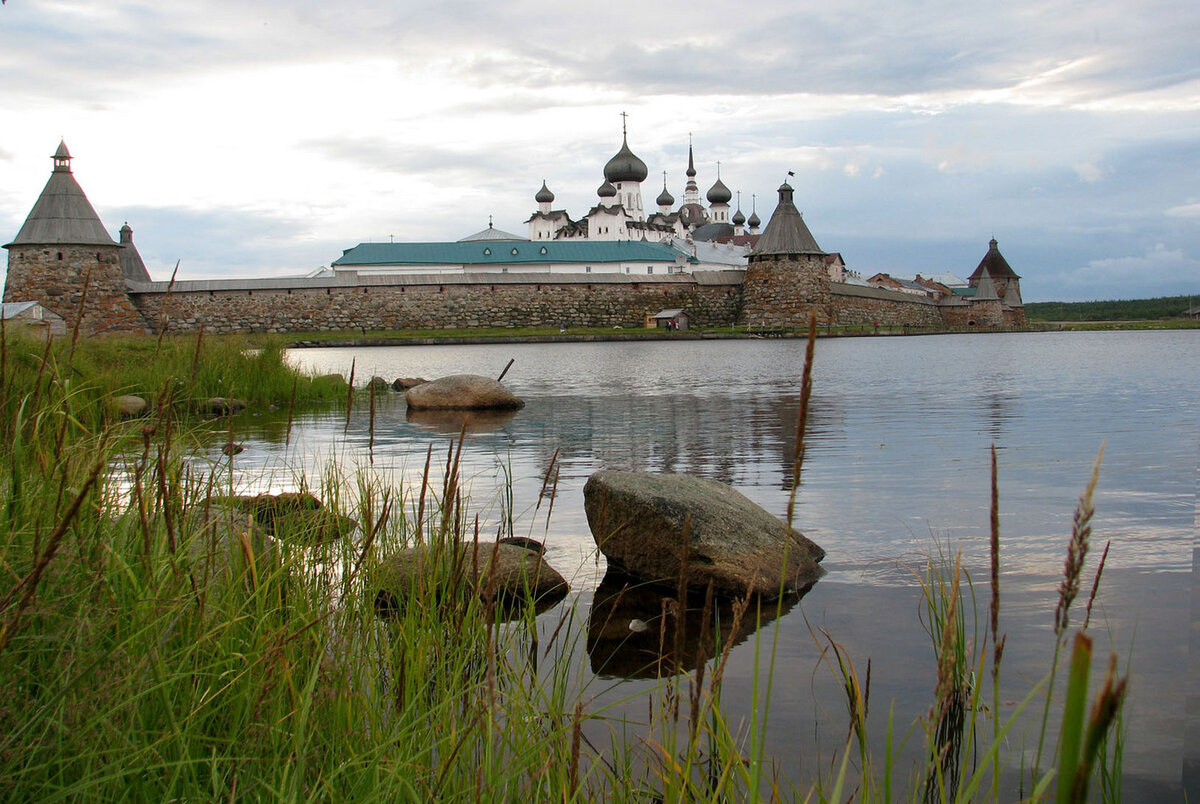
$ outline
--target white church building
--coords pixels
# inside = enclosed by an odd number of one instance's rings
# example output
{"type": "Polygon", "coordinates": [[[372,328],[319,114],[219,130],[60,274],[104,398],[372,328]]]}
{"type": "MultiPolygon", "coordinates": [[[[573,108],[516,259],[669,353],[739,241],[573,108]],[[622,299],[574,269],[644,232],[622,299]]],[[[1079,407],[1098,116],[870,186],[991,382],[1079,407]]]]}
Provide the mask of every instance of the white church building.
{"type": "Polygon", "coordinates": [[[683,200],[679,207],[664,182],[653,211],[647,214],[642,189],[649,173],[645,162],[630,150],[625,127],[620,150],[605,164],[596,204],[577,220],[564,209],[554,209],[555,196],[544,180],[535,195],[536,209],[529,218],[527,238],[492,227],[454,242],[410,242],[360,243],[331,263],[332,272],[361,274],[520,273],[660,275],[685,272],[744,269],[762,223],[754,210],[748,220],[739,209],[729,214],[733,194],[718,176],[706,195],[707,208],[701,203],[692,147],[689,141],[687,177],[683,200]]]}

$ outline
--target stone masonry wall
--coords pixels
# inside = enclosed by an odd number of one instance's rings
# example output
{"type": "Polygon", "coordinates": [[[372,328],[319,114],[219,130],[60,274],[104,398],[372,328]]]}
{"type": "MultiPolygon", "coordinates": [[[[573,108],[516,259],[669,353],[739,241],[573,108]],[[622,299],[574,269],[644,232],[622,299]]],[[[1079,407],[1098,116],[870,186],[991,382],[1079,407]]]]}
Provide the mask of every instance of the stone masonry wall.
{"type": "Polygon", "coordinates": [[[743,323],[750,327],[785,328],[802,328],[807,326],[811,311],[816,310],[819,325],[834,323],[836,318],[827,270],[820,255],[798,255],[793,258],[750,262],[746,269],[743,291],[743,323]]]}
{"type": "Polygon", "coordinates": [[[202,324],[210,332],[285,332],[359,329],[374,330],[528,326],[609,327],[639,328],[644,325],[644,317],[671,308],[686,308],[695,327],[729,326],[736,318],[741,295],[736,285],[705,286],[683,282],[612,284],[558,284],[547,282],[480,284],[455,284],[449,279],[444,284],[378,284],[348,287],[155,292],[139,292],[132,295],[152,329],[157,331],[166,315],[170,332],[193,331],[202,324]]]}
{"type": "Polygon", "coordinates": [[[940,310],[935,304],[921,297],[904,298],[905,293],[878,291],[870,293],[876,289],[860,289],[856,287],[836,288],[832,289],[838,325],[869,325],[877,323],[886,326],[940,326],[945,323],[940,310]]]}
{"type": "Polygon", "coordinates": [[[125,280],[120,268],[118,246],[82,245],[56,245],[52,246],[23,245],[10,247],[4,294],[4,302],[35,301],[64,319],[69,329],[73,328],[82,308],[81,334],[88,335],[147,331],[144,320],[127,293],[125,280]]]}

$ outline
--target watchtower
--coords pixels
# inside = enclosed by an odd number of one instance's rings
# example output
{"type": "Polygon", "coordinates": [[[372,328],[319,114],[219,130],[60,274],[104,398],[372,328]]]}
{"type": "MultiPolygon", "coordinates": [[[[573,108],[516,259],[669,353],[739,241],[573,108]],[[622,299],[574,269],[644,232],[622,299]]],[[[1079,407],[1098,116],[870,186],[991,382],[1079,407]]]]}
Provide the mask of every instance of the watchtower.
{"type": "Polygon", "coordinates": [[[825,262],[826,255],[817,244],[793,201],[793,189],[786,181],[779,188],[779,202],[760,238],[750,254],[743,286],[743,321],[752,328],[801,328],[806,326],[811,312],[816,311],[818,323],[832,323],[834,319],[830,281],[825,262]]]}
{"type": "Polygon", "coordinates": [[[79,321],[80,332],[89,335],[110,332],[140,332],[146,329],[143,318],[128,295],[120,258],[121,245],[113,241],[73,175],[70,164],[72,157],[63,141],[54,155],[51,177],[14,240],[3,247],[8,250],[8,263],[3,302],[33,301],[61,316],[71,328],[79,321]]]}

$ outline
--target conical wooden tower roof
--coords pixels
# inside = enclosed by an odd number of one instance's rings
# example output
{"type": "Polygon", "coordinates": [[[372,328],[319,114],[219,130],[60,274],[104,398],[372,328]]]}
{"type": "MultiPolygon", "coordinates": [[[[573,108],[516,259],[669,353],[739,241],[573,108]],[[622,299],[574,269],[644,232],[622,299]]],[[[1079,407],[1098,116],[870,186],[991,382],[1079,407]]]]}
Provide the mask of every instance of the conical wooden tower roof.
{"type": "Polygon", "coordinates": [[[779,189],[779,202],[768,223],[752,251],[752,256],[764,256],[793,254],[824,255],[805,223],[793,200],[793,188],[785,182],[779,189]]]}
{"type": "Polygon", "coordinates": [[[999,278],[1020,278],[1013,270],[999,251],[997,240],[993,237],[989,243],[989,249],[974,272],[970,276],[968,281],[973,283],[982,276],[985,271],[994,279],[999,278]]]}
{"type": "Polygon", "coordinates": [[[5,247],[20,245],[116,245],[104,227],[97,214],[72,174],[70,166],[71,157],[63,141],[53,157],[54,167],[50,178],[15,239],[5,247]]]}

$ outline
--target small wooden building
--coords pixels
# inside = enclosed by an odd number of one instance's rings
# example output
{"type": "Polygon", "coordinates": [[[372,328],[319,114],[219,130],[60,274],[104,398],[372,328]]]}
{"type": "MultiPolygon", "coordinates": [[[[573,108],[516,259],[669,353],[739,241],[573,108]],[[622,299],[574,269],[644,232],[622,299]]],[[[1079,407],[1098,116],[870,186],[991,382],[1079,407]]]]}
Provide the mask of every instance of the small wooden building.
{"type": "Polygon", "coordinates": [[[65,335],[67,330],[65,320],[57,314],[45,308],[36,301],[2,303],[2,316],[6,329],[12,330],[16,328],[45,337],[52,336],[57,337],[65,335]]]}
{"type": "Polygon", "coordinates": [[[665,328],[677,330],[687,330],[689,327],[689,318],[687,313],[682,309],[666,309],[652,316],[648,316],[645,324],[646,328],[665,328]]]}

